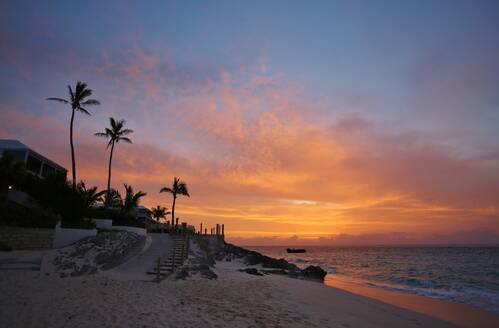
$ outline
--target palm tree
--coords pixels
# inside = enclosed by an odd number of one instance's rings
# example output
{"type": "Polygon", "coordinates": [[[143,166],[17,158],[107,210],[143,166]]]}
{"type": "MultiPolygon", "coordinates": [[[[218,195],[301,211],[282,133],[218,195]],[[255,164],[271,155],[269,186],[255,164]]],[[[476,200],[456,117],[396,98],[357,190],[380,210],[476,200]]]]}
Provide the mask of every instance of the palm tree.
{"type": "Polygon", "coordinates": [[[91,114],[83,107],[94,105],[100,105],[100,102],[94,99],[86,99],[91,96],[93,92],[91,89],[87,88],[87,84],[83,82],[78,81],[74,90],[68,85],[69,98],[68,100],[61,98],[46,98],[47,100],[51,100],[70,105],[72,109],[70,124],[70,146],[71,150],[72,170],[72,186],[73,190],[76,190],[76,172],[75,155],[73,141],[73,127],[75,111],[79,111],[89,115],[91,114]]]}
{"type": "MultiPolygon", "coordinates": [[[[113,153],[115,144],[123,141],[131,144],[133,142],[128,138],[124,136],[128,135],[134,131],[130,129],[124,129],[125,121],[123,120],[116,120],[111,117],[110,120],[110,128],[105,128],[104,132],[95,133],[95,136],[101,137],[105,137],[110,140],[108,141],[107,148],[111,147],[109,161],[108,172],[108,176],[107,187],[108,193],[110,193],[111,187],[110,189],[111,179],[111,170],[113,153]]],[[[107,198],[110,199],[109,194],[107,198]]]]}
{"type": "Polygon", "coordinates": [[[176,199],[178,195],[184,195],[188,197],[190,197],[187,186],[185,182],[180,180],[180,178],[174,177],[174,179],[173,183],[171,187],[163,187],[160,191],[160,193],[165,192],[171,193],[173,197],[172,209],[171,213],[172,227],[175,225],[174,217],[176,199]]]}
{"type": "Polygon", "coordinates": [[[94,205],[98,202],[102,202],[103,200],[103,196],[106,192],[106,190],[99,191],[98,193],[97,188],[96,186],[95,186],[91,188],[87,189],[85,184],[82,180],[77,186],[77,192],[83,200],[88,207],[90,207],[94,205]]]}
{"type": "Polygon", "coordinates": [[[140,199],[141,198],[147,195],[145,192],[139,190],[137,193],[134,193],[133,188],[132,186],[125,184],[124,183],[125,191],[126,191],[125,198],[123,204],[123,210],[124,212],[128,212],[138,207],[140,199]]]}
{"type": "Polygon", "coordinates": [[[111,188],[110,190],[106,190],[106,193],[104,199],[105,204],[110,207],[118,207],[122,208],[123,206],[123,200],[121,194],[115,189],[111,188]]]}
{"type": "Polygon", "coordinates": [[[168,211],[166,207],[161,207],[160,205],[156,205],[158,206],[151,208],[151,212],[154,219],[155,218],[159,223],[162,218],[166,219],[166,216],[171,213],[168,211]]]}

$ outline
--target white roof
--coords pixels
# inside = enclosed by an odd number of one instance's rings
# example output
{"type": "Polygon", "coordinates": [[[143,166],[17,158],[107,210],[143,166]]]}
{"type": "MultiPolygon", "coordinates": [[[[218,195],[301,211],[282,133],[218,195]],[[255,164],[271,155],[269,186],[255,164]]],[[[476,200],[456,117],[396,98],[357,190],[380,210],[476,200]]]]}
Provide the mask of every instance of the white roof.
{"type": "Polygon", "coordinates": [[[49,162],[54,166],[55,166],[61,170],[67,171],[64,167],[58,164],[44,156],[40,154],[24,144],[17,140],[7,139],[0,139],[0,150],[22,150],[29,151],[43,158],[48,162],[49,162]]]}
{"type": "Polygon", "coordinates": [[[0,139],[0,149],[22,150],[26,150],[30,148],[28,147],[19,141],[18,140],[6,139],[0,139]]]}

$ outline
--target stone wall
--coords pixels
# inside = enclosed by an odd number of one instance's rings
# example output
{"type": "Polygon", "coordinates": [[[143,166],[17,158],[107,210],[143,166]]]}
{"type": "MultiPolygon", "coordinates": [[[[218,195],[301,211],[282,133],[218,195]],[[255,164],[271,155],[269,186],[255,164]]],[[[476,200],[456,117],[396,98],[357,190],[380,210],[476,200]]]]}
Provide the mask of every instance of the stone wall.
{"type": "Polygon", "coordinates": [[[19,249],[51,249],[52,247],[54,235],[54,229],[36,228],[8,227],[2,226],[0,228],[0,242],[9,246],[14,250],[19,249]]]}

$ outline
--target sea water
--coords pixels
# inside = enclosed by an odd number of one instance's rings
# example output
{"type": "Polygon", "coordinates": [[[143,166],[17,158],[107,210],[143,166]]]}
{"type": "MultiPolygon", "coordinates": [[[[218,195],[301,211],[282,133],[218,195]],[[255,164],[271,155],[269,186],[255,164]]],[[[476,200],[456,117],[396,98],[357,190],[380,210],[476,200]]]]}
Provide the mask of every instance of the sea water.
{"type": "Polygon", "coordinates": [[[436,298],[465,303],[494,313],[499,314],[499,247],[306,247],[307,253],[288,254],[285,247],[270,246],[272,247],[248,247],[254,250],[271,257],[284,258],[302,268],[311,265],[318,265],[328,272],[328,278],[332,279],[345,277],[369,287],[416,294],[436,298]]]}

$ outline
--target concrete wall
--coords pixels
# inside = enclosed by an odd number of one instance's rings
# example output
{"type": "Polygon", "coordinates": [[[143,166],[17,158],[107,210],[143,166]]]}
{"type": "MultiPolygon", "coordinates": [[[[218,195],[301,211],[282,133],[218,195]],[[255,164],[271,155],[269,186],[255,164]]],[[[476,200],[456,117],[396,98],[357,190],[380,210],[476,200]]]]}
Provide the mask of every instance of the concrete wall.
{"type": "Polygon", "coordinates": [[[146,236],[147,234],[147,230],[142,228],[126,226],[112,226],[113,231],[114,230],[118,230],[131,232],[142,236],[146,236]]]}
{"type": "Polygon", "coordinates": [[[54,239],[53,244],[53,248],[58,248],[66,246],[74,243],[83,238],[91,236],[97,236],[97,229],[73,229],[61,228],[60,223],[56,225],[54,239]]]}
{"type": "Polygon", "coordinates": [[[52,248],[54,236],[54,229],[36,228],[8,227],[0,227],[0,241],[14,249],[48,249],[52,248]]]}
{"type": "Polygon", "coordinates": [[[92,220],[96,225],[97,228],[106,229],[112,229],[112,224],[113,220],[105,219],[92,219],[92,220]]]}

